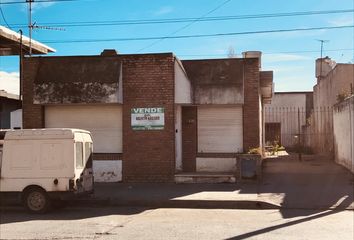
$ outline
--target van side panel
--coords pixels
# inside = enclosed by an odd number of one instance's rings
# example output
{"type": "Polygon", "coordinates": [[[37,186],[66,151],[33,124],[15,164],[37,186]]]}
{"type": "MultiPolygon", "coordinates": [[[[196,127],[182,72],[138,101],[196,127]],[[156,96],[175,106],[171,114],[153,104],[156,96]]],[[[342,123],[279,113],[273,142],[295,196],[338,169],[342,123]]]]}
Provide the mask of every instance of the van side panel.
{"type": "Polygon", "coordinates": [[[1,173],[1,187],[0,191],[22,191],[26,186],[33,185],[38,185],[42,187],[47,191],[67,191],[69,188],[69,179],[74,178],[74,148],[73,139],[39,139],[29,140],[9,140],[5,141],[3,151],[4,149],[1,173]],[[58,179],[58,184],[54,184],[54,179],[58,179]]]}

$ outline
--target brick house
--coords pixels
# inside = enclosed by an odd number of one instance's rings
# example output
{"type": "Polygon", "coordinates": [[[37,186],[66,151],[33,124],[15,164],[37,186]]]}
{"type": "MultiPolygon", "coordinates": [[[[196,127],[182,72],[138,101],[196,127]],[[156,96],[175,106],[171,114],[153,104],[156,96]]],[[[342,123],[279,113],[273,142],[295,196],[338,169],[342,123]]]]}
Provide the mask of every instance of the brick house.
{"type": "Polygon", "coordinates": [[[91,131],[94,139],[94,168],[96,180],[103,181],[148,182],[174,182],[176,172],[233,172],[235,167],[235,152],[246,152],[249,148],[262,146],[264,140],[263,127],[263,104],[271,99],[273,91],[272,72],[260,72],[260,57],[207,60],[196,60],[180,61],[172,53],[128,55],[117,54],[113,51],[105,51],[100,55],[94,56],[44,57],[24,58],[24,73],[23,120],[24,128],[62,127],[81,128],[91,131]]]}

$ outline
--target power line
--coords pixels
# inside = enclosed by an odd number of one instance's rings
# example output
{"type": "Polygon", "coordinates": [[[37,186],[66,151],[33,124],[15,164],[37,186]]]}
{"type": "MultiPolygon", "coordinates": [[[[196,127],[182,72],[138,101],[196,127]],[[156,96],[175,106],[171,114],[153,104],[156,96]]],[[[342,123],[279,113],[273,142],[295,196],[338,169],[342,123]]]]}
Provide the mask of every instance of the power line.
{"type": "MultiPolygon", "coordinates": [[[[33,3],[39,3],[54,2],[66,2],[79,1],[83,1],[81,0],[38,0],[33,3]]],[[[17,4],[24,4],[28,3],[24,0],[25,1],[19,1],[5,2],[1,2],[0,5],[4,5],[17,4]]]]}
{"type": "MultiPolygon", "coordinates": [[[[270,52],[262,52],[262,55],[268,55],[283,54],[287,54],[306,53],[318,53],[318,50],[298,50],[296,51],[288,51],[270,52]]],[[[225,53],[223,54],[177,54],[178,56],[193,57],[212,56],[226,56],[227,54],[225,53]]],[[[342,48],[340,49],[334,49],[326,50],[326,52],[335,52],[346,51],[350,51],[354,50],[354,48],[342,48]]]]}
{"type": "Polygon", "coordinates": [[[350,25],[346,26],[319,27],[301,28],[286,29],[268,30],[253,31],[239,32],[224,33],[206,34],[187,35],[169,36],[146,37],[116,38],[94,39],[82,39],[60,40],[42,40],[41,42],[49,44],[58,43],[77,43],[104,42],[127,41],[143,41],[148,40],[171,39],[176,39],[193,38],[216,37],[226,36],[245,35],[257,34],[272,33],[292,32],[299,31],[312,31],[319,30],[340,29],[353,28],[354,25],[350,25]]]}
{"type": "MultiPolygon", "coordinates": [[[[6,25],[10,30],[11,28],[6,20],[5,16],[1,7],[0,5],[0,11],[2,18],[4,21],[6,25]]],[[[1,0],[0,0],[0,4],[1,2],[1,0]]]]}
{"type": "MultiPolygon", "coordinates": [[[[101,26],[124,25],[135,25],[158,24],[180,23],[187,22],[193,22],[197,20],[200,22],[220,21],[251,19],[273,18],[280,17],[307,16],[314,15],[336,14],[343,13],[354,13],[354,9],[343,9],[341,10],[317,11],[296,12],[280,13],[257,14],[251,15],[243,15],[221,16],[213,17],[191,18],[181,18],[159,19],[148,19],[122,20],[100,21],[89,21],[67,22],[58,22],[40,23],[48,26],[65,27],[80,27],[101,26]]],[[[15,23],[10,25],[14,27],[23,27],[27,25],[23,24],[15,23]]]]}
{"type": "Polygon", "coordinates": [[[168,35],[167,37],[158,39],[159,40],[155,41],[148,45],[138,50],[138,52],[140,52],[155,45],[160,42],[167,38],[172,36],[177,33],[187,28],[193,24],[197,22],[202,18],[205,17],[210,14],[214,12],[219,9],[232,0],[227,0],[225,1],[224,1],[219,5],[213,9],[209,11],[193,21],[185,25],[173,32],[168,35]]]}

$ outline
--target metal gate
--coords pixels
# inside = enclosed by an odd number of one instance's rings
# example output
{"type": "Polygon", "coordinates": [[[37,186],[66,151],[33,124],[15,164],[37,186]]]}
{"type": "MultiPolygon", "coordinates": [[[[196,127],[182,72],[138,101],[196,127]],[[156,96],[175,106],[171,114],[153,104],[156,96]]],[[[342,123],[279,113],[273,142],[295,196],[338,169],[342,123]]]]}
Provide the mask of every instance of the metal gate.
{"type": "Polygon", "coordinates": [[[266,145],[271,145],[278,144],[283,146],[290,151],[300,151],[304,152],[328,155],[332,156],[334,148],[333,119],[333,109],[330,107],[322,107],[311,109],[288,107],[265,107],[264,111],[265,117],[265,133],[266,145]]]}

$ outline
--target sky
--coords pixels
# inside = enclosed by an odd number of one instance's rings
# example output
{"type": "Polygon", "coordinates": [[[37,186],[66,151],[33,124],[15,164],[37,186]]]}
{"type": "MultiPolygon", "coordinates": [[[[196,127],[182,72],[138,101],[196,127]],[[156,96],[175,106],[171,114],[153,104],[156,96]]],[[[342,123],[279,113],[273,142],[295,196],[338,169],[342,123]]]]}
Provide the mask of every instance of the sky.
{"type": "MultiPolygon", "coordinates": [[[[157,20],[162,23],[166,19],[195,18],[190,22],[93,26],[66,26],[59,30],[50,30],[38,29],[33,32],[33,38],[46,44],[57,51],[49,56],[86,55],[99,55],[103,49],[115,49],[122,54],[173,52],[180,59],[194,59],[227,58],[231,48],[237,57],[241,57],[243,51],[262,51],[262,70],[274,70],[275,91],[311,91],[316,82],[315,73],[315,60],[320,57],[321,44],[319,40],[326,40],[323,45],[323,56],[328,56],[338,63],[354,63],[354,28],[326,29],[306,31],[276,32],[200,37],[154,40],[130,40],[135,38],[202,35],[211,34],[238,33],[307,28],[350,26],[354,25],[354,0],[298,0],[294,1],[274,0],[168,0],[73,0],[69,1],[49,0],[42,2],[34,2],[32,14],[32,20],[39,26],[56,26],[60,23],[97,22],[108,21],[157,20]],[[288,13],[300,12],[329,11],[334,10],[353,10],[346,13],[302,15],[276,17],[236,19],[235,16],[288,13]],[[207,17],[224,17],[231,16],[235,19],[217,21],[200,21],[207,17]],[[92,42],[75,42],[67,43],[71,40],[95,40],[92,42]],[[126,41],[115,41],[123,38],[131,39],[126,41]]],[[[3,14],[0,18],[0,25],[9,26],[15,31],[21,29],[28,36],[28,11],[27,4],[3,4],[10,2],[25,2],[25,0],[0,0],[0,6],[3,14]]],[[[0,57],[0,88],[12,93],[18,93],[19,61],[18,57],[8,57],[0,57]]]]}

